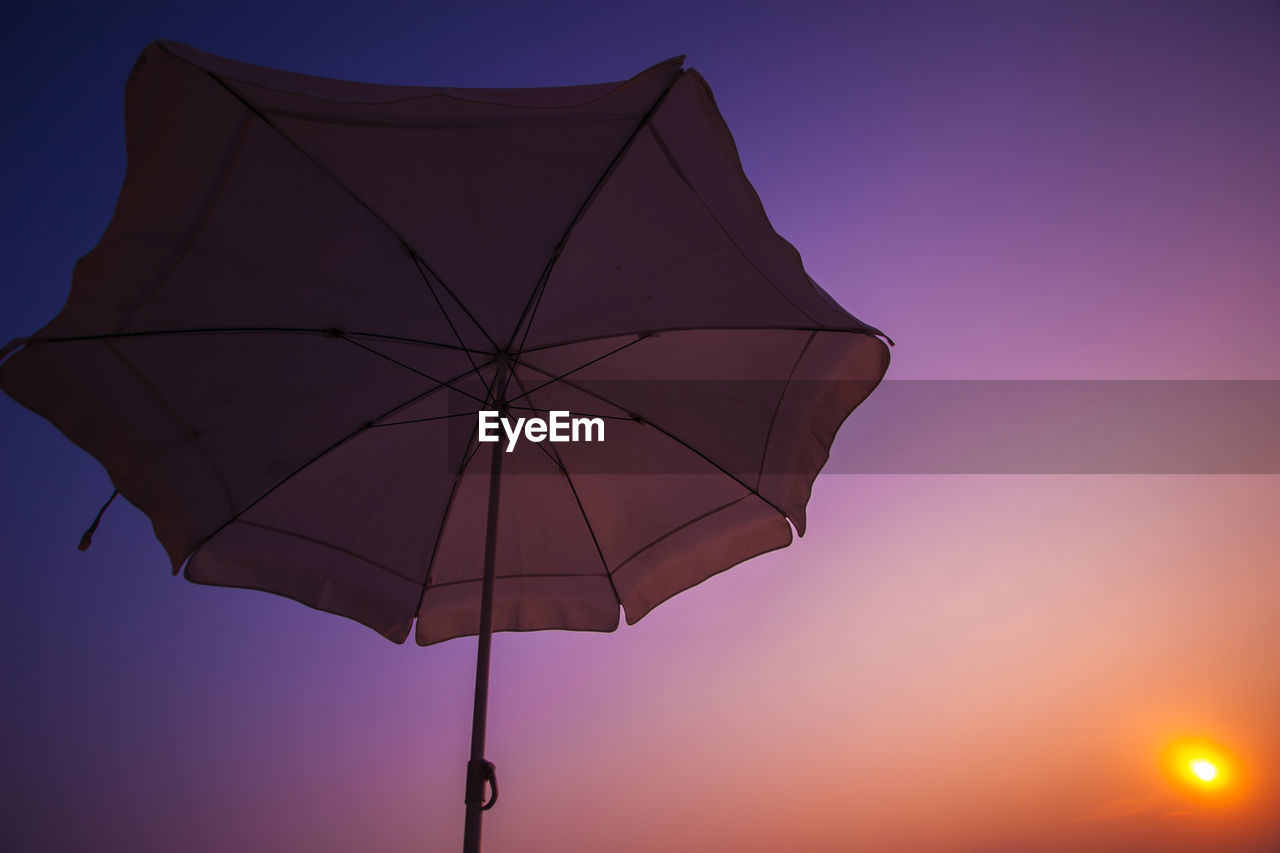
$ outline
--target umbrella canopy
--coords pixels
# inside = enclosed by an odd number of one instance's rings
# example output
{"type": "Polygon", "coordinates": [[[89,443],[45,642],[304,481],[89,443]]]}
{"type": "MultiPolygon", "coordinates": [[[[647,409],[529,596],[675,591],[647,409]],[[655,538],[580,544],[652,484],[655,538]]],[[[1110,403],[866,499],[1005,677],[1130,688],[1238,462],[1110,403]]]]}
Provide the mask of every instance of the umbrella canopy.
{"type": "Polygon", "coordinates": [[[394,87],[321,79],[229,61],[172,42],[148,46],[131,74],[125,98],[129,167],[114,218],[98,246],[77,264],[66,308],[3,365],[3,388],[102,462],[121,494],[149,515],[176,571],[197,582],[268,590],[362,622],[393,640],[429,643],[477,631],[487,484],[491,443],[475,453],[476,410],[493,408],[494,373],[506,362],[515,407],[603,415],[605,440],[596,446],[519,442],[507,467],[528,475],[504,490],[495,630],[614,629],[620,604],[633,623],[660,601],[743,559],[789,544],[791,522],[802,533],[807,496],[837,427],[885,371],[887,351],[870,328],[846,313],[806,275],[795,249],[772,231],[702,77],[671,59],[621,83],[557,88],[494,90],[394,87]],[[586,453],[589,473],[575,478],[574,460],[586,453]]]}
{"type": "Polygon", "coordinates": [[[2,387],[103,463],[118,491],[148,515],[177,572],[196,582],[266,590],[357,620],[396,642],[488,634],[485,588],[492,594],[491,630],[613,630],[621,612],[633,623],[667,598],[747,558],[789,544],[838,427],[883,376],[888,358],[878,332],[847,313],[808,277],[794,248],[772,230],[703,79],[675,58],[619,83],[540,89],[465,89],[382,86],[311,77],[229,61],[172,42],[157,42],[143,52],[126,87],[128,170],[114,217],[98,246],[77,264],[67,305],[49,325],[15,345],[0,371],[2,387]],[[563,412],[586,419],[580,441],[478,440],[485,410],[512,421],[563,412]]]}

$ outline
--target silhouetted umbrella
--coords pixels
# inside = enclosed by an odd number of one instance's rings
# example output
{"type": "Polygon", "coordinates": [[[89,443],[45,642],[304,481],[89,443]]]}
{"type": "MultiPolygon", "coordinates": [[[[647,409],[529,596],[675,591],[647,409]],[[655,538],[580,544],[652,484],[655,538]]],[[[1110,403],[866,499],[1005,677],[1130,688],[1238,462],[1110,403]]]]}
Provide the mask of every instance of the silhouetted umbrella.
{"type": "Polygon", "coordinates": [[[622,609],[632,624],[663,600],[749,557],[789,544],[838,427],[885,373],[888,353],[877,332],[849,315],[807,276],[794,249],[774,232],[742,170],[731,138],[700,75],[671,59],[619,84],[511,90],[394,87],[323,79],[238,63],[161,41],[142,54],[126,86],[128,169],[114,217],[98,246],[77,264],[67,305],[47,327],[11,345],[0,376],[5,390],[102,462],[119,492],[148,515],[177,572],[199,583],[267,590],[361,622],[396,642],[479,635],[474,729],[467,787],[467,849],[477,850],[486,781],[496,790],[493,768],[483,757],[490,640],[492,630],[614,630],[622,609]],[[572,441],[551,441],[535,427],[514,441],[478,442],[481,410],[509,420],[537,417],[572,441]]]}

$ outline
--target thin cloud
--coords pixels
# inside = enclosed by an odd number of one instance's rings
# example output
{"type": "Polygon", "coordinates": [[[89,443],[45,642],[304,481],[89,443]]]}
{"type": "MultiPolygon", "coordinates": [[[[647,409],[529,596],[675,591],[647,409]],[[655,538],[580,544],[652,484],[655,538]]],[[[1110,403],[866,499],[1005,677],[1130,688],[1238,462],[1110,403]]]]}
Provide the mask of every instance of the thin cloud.
{"type": "Polygon", "coordinates": [[[1101,803],[1093,806],[1080,815],[1074,818],[1074,822],[1101,822],[1151,814],[1168,807],[1159,798],[1148,797],[1146,798],[1121,798],[1101,803]]]}

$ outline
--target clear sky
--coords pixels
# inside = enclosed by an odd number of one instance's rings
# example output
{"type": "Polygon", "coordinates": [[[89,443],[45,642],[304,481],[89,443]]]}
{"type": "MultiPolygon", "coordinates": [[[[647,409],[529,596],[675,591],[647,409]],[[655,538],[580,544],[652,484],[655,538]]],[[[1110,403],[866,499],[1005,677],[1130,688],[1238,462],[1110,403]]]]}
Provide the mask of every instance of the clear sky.
{"type": "MultiPolygon", "coordinates": [[[[438,4],[437,3],[9,4],[2,14],[5,224],[0,342],[35,331],[61,308],[75,260],[93,246],[107,224],[124,172],[121,91],[136,55],[157,36],[257,64],[373,82],[463,86],[530,86],[615,81],[678,53],[707,78],[776,229],[798,247],[812,276],[856,315],[895,337],[892,379],[1280,379],[1280,6],[1273,2],[438,4]]],[[[485,819],[486,850],[579,851],[1256,851],[1280,850],[1280,531],[1280,476],[1136,474],[1121,469],[1099,474],[823,474],[815,487],[804,540],[724,573],[611,635],[547,633],[495,637],[488,754],[498,764],[503,800],[485,819]],[[1168,757],[1191,738],[1223,769],[1218,787],[1198,785],[1168,757]]],[[[200,587],[175,578],[144,517],[129,505],[113,505],[87,554],[74,547],[112,488],[101,467],[43,420],[0,397],[0,517],[1,847],[14,850],[253,851],[437,850],[459,846],[475,641],[399,647],[354,623],[261,593],[200,587]]],[[[955,431],[941,420],[888,424],[907,443],[955,431]]],[[[841,431],[839,446],[854,446],[878,399],[841,431]]],[[[965,429],[1018,436],[998,411],[965,429]]]]}

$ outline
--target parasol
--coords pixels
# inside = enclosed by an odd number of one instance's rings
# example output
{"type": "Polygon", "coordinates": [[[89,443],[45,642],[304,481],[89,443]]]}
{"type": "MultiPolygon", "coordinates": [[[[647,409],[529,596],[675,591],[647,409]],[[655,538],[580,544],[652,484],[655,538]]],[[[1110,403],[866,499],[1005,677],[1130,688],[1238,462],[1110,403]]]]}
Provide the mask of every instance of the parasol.
{"type": "Polygon", "coordinates": [[[737,562],[789,544],[838,428],[881,379],[889,361],[878,331],[851,316],[808,277],[794,248],[772,230],[703,78],[674,58],[617,84],[510,90],[383,86],[319,78],[239,63],[171,42],[156,42],[141,55],[126,86],[127,174],[114,217],[98,246],[78,262],[66,306],[45,328],[4,348],[2,388],[102,462],[119,493],[147,514],[177,573],[199,583],[264,590],[359,621],[397,643],[479,636],[471,760],[468,764],[466,850],[479,850],[481,812],[496,800],[497,778],[484,753],[491,633],[549,629],[608,631],[737,562]]]}

